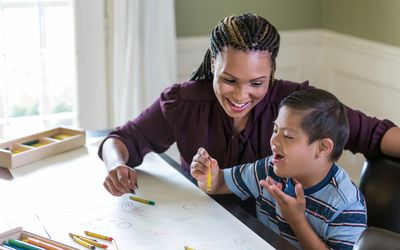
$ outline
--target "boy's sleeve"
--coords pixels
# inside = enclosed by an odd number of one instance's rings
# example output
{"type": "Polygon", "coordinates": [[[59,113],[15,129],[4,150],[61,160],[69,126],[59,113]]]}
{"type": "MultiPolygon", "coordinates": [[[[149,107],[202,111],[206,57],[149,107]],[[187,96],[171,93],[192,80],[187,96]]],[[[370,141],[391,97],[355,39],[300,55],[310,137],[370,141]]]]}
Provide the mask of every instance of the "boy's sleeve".
{"type": "Polygon", "coordinates": [[[367,226],[367,218],[366,209],[364,205],[360,202],[356,202],[348,205],[340,211],[336,217],[329,223],[326,237],[326,241],[329,247],[333,249],[353,249],[353,246],[367,226]]]}
{"type": "Polygon", "coordinates": [[[231,191],[243,200],[249,198],[250,196],[257,197],[260,195],[261,189],[259,182],[261,179],[265,179],[267,174],[266,169],[266,159],[262,159],[253,163],[245,164],[236,166],[232,168],[224,169],[223,171],[226,184],[231,191]]]}

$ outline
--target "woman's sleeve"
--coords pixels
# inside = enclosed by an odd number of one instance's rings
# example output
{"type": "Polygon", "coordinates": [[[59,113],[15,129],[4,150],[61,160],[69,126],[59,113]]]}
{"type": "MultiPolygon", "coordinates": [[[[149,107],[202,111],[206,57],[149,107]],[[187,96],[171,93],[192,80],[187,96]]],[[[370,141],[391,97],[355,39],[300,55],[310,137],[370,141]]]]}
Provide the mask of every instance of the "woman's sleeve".
{"type": "Polygon", "coordinates": [[[122,141],[127,148],[129,153],[129,158],[127,165],[133,167],[141,164],[145,155],[152,151],[157,153],[161,153],[168,149],[173,143],[175,141],[175,137],[172,125],[169,121],[174,121],[175,116],[179,100],[179,85],[175,84],[165,90],[157,100],[136,118],[127,122],[110,133],[101,144],[99,148],[98,155],[102,160],[102,148],[104,141],[110,138],[116,138],[122,141]]]}
{"type": "Polygon", "coordinates": [[[359,111],[347,107],[347,113],[349,124],[350,132],[348,141],[345,147],[347,149],[354,153],[362,153],[366,157],[370,157],[376,155],[380,153],[380,147],[382,139],[387,130],[395,126],[395,124],[387,119],[381,120],[374,117],[370,117],[359,111]]]}

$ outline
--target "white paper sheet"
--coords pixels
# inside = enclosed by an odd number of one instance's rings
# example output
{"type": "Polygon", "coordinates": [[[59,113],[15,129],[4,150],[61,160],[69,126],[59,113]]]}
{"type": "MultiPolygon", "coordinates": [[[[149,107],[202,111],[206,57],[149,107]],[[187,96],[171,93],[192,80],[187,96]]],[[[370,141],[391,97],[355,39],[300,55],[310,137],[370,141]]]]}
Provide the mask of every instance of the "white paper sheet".
{"type": "Polygon", "coordinates": [[[169,165],[156,154],[149,154],[142,165],[137,168],[139,175],[139,188],[136,195],[156,202],[155,206],[140,203],[130,200],[127,195],[120,197],[113,197],[105,191],[102,184],[106,175],[104,166],[97,156],[97,143],[72,151],[58,155],[12,170],[13,176],[26,198],[26,202],[36,211],[41,222],[52,239],[71,245],[76,244],[69,238],[68,233],[73,233],[83,235],[85,230],[91,231],[115,238],[120,250],[127,249],[184,249],[185,245],[197,249],[239,249],[243,250],[260,249],[273,249],[270,245],[253,232],[217,203],[169,165]]]}

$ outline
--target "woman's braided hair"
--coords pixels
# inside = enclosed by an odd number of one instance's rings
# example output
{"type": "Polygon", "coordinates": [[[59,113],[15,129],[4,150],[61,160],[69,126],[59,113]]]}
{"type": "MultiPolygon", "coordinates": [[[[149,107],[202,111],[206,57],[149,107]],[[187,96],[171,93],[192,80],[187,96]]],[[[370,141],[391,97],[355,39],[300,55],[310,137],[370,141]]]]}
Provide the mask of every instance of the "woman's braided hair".
{"type": "Polygon", "coordinates": [[[238,16],[230,16],[225,18],[220,22],[217,25],[212,32],[210,42],[210,46],[205,55],[203,61],[197,70],[192,75],[190,80],[213,79],[213,73],[211,69],[211,58],[215,58],[216,55],[221,52],[222,48],[229,46],[242,51],[267,51],[271,53],[272,70],[270,78],[270,84],[272,84],[274,80],[274,73],[276,68],[276,64],[275,60],[279,51],[280,37],[276,28],[265,19],[255,14],[245,13],[238,16]]]}

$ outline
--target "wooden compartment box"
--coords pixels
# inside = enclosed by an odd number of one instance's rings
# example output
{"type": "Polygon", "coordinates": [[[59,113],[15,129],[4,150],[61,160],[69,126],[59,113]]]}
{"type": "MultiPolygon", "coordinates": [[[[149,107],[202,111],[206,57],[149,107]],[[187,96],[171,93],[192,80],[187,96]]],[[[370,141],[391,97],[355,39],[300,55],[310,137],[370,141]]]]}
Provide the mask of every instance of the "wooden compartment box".
{"type": "Polygon", "coordinates": [[[56,247],[60,248],[64,250],[79,250],[78,248],[72,247],[50,239],[28,232],[23,230],[22,227],[18,227],[2,233],[0,233],[0,247],[5,242],[8,240],[12,239],[23,240],[29,238],[35,239],[52,245],[56,247]]]}
{"type": "Polygon", "coordinates": [[[82,146],[85,144],[85,130],[58,127],[53,129],[48,130],[34,134],[0,143],[0,167],[9,168],[13,168],[21,166],[28,163],[33,162],[46,157],[82,146]]]}

